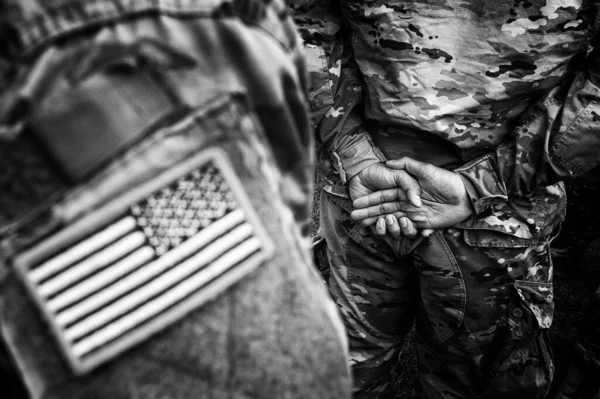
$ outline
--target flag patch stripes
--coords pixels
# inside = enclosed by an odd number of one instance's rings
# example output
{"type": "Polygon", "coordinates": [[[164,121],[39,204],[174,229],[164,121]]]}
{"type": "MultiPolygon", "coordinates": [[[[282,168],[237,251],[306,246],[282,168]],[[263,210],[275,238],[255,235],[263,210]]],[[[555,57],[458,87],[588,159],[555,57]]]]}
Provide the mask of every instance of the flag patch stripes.
{"type": "Polygon", "coordinates": [[[185,164],[145,187],[140,193],[115,203],[106,214],[115,216],[108,221],[102,209],[79,225],[93,225],[83,237],[77,237],[77,226],[67,227],[61,237],[52,237],[16,259],[15,264],[22,278],[49,324],[74,371],[79,374],[85,373],[177,320],[240,279],[270,255],[271,245],[225,155],[216,150],[185,164]],[[186,172],[172,180],[182,169],[186,172]]]}

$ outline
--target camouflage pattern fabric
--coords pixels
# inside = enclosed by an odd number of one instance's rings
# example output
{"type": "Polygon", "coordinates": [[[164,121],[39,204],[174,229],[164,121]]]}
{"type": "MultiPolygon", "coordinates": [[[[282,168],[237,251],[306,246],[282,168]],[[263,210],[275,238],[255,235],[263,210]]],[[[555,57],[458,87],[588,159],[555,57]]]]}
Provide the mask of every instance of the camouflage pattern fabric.
{"type": "Polygon", "coordinates": [[[406,156],[457,171],[463,177],[479,218],[464,228],[482,228],[542,242],[556,226],[564,200],[561,187],[549,187],[562,179],[585,172],[598,164],[597,113],[596,59],[598,50],[592,50],[585,59],[597,28],[598,3],[591,1],[474,2],[461,0],[439,1],[375,1],[369,2],[316,0],[292,2],[292,9],[304,39],[310,67],[312,108],[317,135],[324,149],[323,167],[332,183],[344,183],[370,164],[406,156]],[[544,203],[556,204],[547,208],[544,203]]]}
{"type": "MultiPolygon", "coordinates": [[[[292,7],[313,63],[313,107],[332,105],[325,117],[331,127],[333,120],[356,119],[356,126],[341,130],[324,132],[323,140],[331,152],[337,152],[346,171],[355,169],[354,163],[361,160],[343,158],[352,147],[369,145],[369,134],[377,145],[388,137],[390,142],[405,134],[421,136],[421,145],[403,146],[378,145],[388,156],[409,155],[427,157],[432,155],[418,153],[419,148],[451,155],[459,165],[489,153],[517,132],[516,147],[527,148],[535,136],[544,135],[545,126],[530,126],[524,130],[515,130],[516,126],[532,123],[535,111],[552,112],[536,110],[534,106],[552,98],[553,90],[563,81],[575,95],[566,106],[588,105],[595,81],[593,68],[587,68],[591,75],[588,80],[582,77],[575,81],[574,66],[585,54],[596,30],[597,2],[578,0],[565,2],[545,1],[476,3],[462,0],[436,1],[340,1],[314,0],[292,2],[292,7]],[[353,89],[355,97],[343,96],[345,84],[353,89]],[[353,65],[341,56],[345,52],[351,52],[353,65]],[[346,139],[348,135],[357,135],[353,142],[346,139]]],[[[564,133],[575,114],[562,121],[545,120],[549,123],[567,124],[564,133]]],[[[449,158],[443,163],[437,160],[436,165],[451,165],[449,158]]],[[[585,115],[587,121],[595,123],[591,115],[585,115]]],[[[596,52],[588,59],[593,66],[596,52]]],[[[513,154],[513,162],[523,154],[513,154]]],[[[533,178],[529,172],[523,183],[533,178]]],[[[502,153],[510,154],[510,149],[504,148],[502,153]]],[[[555,156],[562,153],[555,147],[555,156]]],[[[482,156],[476,163],[485,163],[482,156]]],[[[476,179],[477,173],[469,173],[476,179]]]]}
{"type": "MultiPolygon", "coordinates": [[[[511,359],[523,355],[521,366],[514,365],[490,382],[495,362],[523,343],[543,349],[544,335],[552,320],[545,311],[552,308],[549,244],[565,216],[566,196],[562,181],[598,166],[600,117],[596,38],[600,2],[587,0],[551,1],[546,0],[479,2],[460,0],[418,1],[292,0],[292,11],[301,31],[310,68],[313,122],[320,147],[320,171],[329,187],[321,211],[323,228],[331,225],[326,235],[331,265],[330,288],[342,308],[350,334],[357,390],[384,391],[380,383],[406,330],[410,328],[413,313],[437,327],[442,311],[426,310],[427,302],[402,298],[429,296],[440,276],[419,267],[420,258],[435,268],[447,262],[428,253],[441,246],[459,262],[457,268],[465,282],[479,273],[482,278],[464,299],[467,309],[487,304],[483,311],[465,314],[444,347],[419,344],[422,381],[431,397],[472,397],[476,394],[511,397],[511,392],[532,392],[525,397],[543,397],[552,374],[551,360],[544,350],[517,350],[511,359]],[[406,156],[460,173],[476,213],[452,229],[457,235],[439,231],[431,242],[395,244],[403,255],[415,248],[410,258],[398,258],[388,246],[354,226],[338,203],[342,197],[348,206],[346,182],[371,164],[406,156]],[[515,301],[525,303],[527,316],[538,321],[525,326],[504,315],[515,301]],[[356,321],[367,318],[386,319],[386,327],[399,329],[391,339],[388,331],[373,333],[372,323],[356,321]],[[416,265],[416,270],[397,271],[407,260],[416,265]],[[528,280],[541,271],[548,279],[537,281],[528,280]],[[342,297],[376,305],[361,307],[342,297]],[[523,381],[537,381],[537,386],[521,387],[523,381]],[[357,275],[369,282],[356,285],[357,275]],[[416,291],[414,280],[421,279],[420,290],[416,291]],[[491,291],[504,288],[506,295],[491,291]],[[444,370],[444,363],[457,371],[444,370]],[[399,304],[394,312],[389,304],[399,304]],[[543,304],[544,312],[534,307],[543,304]]],[[[461,297],[455,287],[436,286],[437,294],[451,303],[461,297]]],[[[418,320],[421,342],[431,326],[418,320]]]]}
{"type": "Polygon", "coordinates": [[[512,245],[507,236],[490,246],[483,242],[465,242],[465,230],[458,228],[439,230],[430,239],[413,241],[411,247],[390,239],[381,239],[350,219],[351,201],[333,187],[326,187],[321,199],[321,220],[328,247],[328,258],[331,265],[330,290],[345,319],[351,346],[350,356],[356,386],[355,397],[375,398],[385,391],[391,368],[397,359],[402,341],[416,320],[419,372],[425,392],[430,398],[518,397],[543,398],[550,387],[554,371],[547,335],[553,316],[552,265],[548,242],[533,246],[512,245]]]}

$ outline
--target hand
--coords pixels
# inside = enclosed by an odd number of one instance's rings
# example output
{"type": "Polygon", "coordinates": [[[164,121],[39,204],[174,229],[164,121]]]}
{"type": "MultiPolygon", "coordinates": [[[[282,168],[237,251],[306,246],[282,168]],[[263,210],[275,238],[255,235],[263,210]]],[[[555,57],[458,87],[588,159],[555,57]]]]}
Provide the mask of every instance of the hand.
{"type": "MultiPolygon", "coordinates": [[[[383,189],[394,188],[402,190],[405,195],[404,199],[408,199],[413,206],[418,207],[422,205],[420,197],[420,187],[417,181],[405,171],[401,169],[396,170],[388,168],[382,164],[373,164],[365,169],[355,176],[349,181],[349,191],[352,201],[383,189]]],[[[414,227],[411,221],[400,213],[396,211],[395,215],[389,215],[384,218],[375,218],[372,224],[378,219],[373,230],[376,236],[384,236],[388,233],[395,239],[399,239],[403,236],[412,237],[416,236],[418,232],[414,227]]],[[[424,237],[429,236],[434,231],[427,229],[421,232],[424,237]]]]}
{"type": "Polygon", "coordinates": [[[401,189],[406,193],[406,197],[413,205],[417,207],[421,206],[420,191],[421,189],[416,179],[401,169],[392,169],[386,166],[382,163],[378,163],[369,166],[350,179],[349,184],[349,193],[352,200],[354,201],[359,198],[384,189],[395,188],[401,189]]]}
{"type": "Polygon", "coordinates": [[[371,193],[353,201],[353,206],[357,209],[352,212],[351,217],[355,220],[362,220],[363,225],[372,225],[383,215],[391,214],[397,217],[408,217],[416,229],[433,229],[451,226],[468,218],[473,212],[468,194],[461,179],[458,174],[430,164],[424,163],[408,158],[404,158],[394,161],[390,161],[385,164],[388,168],[406,171],[417,180],[420,189],[411,188],[421,194],[422,206],[415,206],[414,202],[408,200],[408,195],[403,188],[390,188],[371,193]]]}

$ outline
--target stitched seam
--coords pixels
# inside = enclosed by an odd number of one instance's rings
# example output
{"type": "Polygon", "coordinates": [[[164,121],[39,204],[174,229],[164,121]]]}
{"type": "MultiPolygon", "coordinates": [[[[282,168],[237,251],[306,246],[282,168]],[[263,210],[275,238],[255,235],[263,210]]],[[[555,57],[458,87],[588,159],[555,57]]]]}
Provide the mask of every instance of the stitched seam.
{"type": "Polygon", "coordinates": [[[466,308],[467,294],[466,287],[462,273],[454,255],[451,251],[448,244],[441,231],[437,230],[436,234],[447,257],[450,262],[455,270],[455,271],[459,273],[460,277],[457,277],[462,293],[461,298],[460,319],[457,326],[454,330],[449,332],[440,340],[439,345],[445,342],[453,336],[460,328],[464,320],[465,312],[466,308]]]}
{"type": "MultiPolygon", "coordinates": [[[[351,285],[356,275],[352,272],[353,268],[353,263],[349,254],[349,250],[348,249],[351,241],[359,245],[352,237],[361,223],[357,223],[350,231],[348,234],[348,239],[343,247],[346,259],[348,278],[348,288],[353,298],[348,298],[360,313],[360,307],[354,300],[354,294],[357,290],[351,285]]],[[[361,318],[367,327],[378,335],[382,335],[386,337],[395,338],[398,336],[393,331],[400,331],[400,326],[396,327],[393,327],[391,333],[387,331],[389,329],[382,328],[379,323],[375,322],[365,314],[360,314],[361,318]]]]}

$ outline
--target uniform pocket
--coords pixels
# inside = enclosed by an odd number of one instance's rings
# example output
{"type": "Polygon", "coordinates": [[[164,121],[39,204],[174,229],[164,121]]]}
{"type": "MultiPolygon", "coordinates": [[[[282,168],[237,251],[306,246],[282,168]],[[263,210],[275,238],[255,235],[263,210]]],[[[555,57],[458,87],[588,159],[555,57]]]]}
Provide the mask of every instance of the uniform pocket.
{"type": "Polygon", "coordinates": [[[321,211],[322,223],[331,259],[331,264],[343,279],[345,300],[349,301],[354,315],[366,328],[379,334],[391,335],[402,334],[411,328],[418,286],[418,276],[409,259],[399,257],[393,246],[398,244],[392,239],[377,238],[369,227],[365,227],[349,218],[352,208],[351,201],[344,186],[329,186],[324,188],[321,211]]]}
{"type": "Polygon", "coordinates": [[[418,327],[423,340],[431,340],[436,344],[443,343],[455,334],[460,327],[464,319],[467,300],[467,293],[464,278],[455,257],[442,233],[438,231],[415,250],[415,266],[420,272],[420,292],[422,305],[424,312],[419,318],[419,323],[427,323],[418,327]]]}
{"type": "Polygon", "coordinates": [[[504,316],[495,333],[495,338],[491,345],[492,350],[486,354],[487,359],[483,360],[485,380],[483,393],[477,397],[484,398],[500,397],[518,392],[521,398],[544,398],[551,386],[554,370],[551,350],[548,339],[548,329],[552,321],[553,309],[552,283],[536,283],[525,281],[514,281],[515,292],[513,299],[506,309],[504,316]]]}
{"type": "Polygon", "coordinates": [[[548,340],[548,330],[552,322],[553,310],[552,262],[548,245],[554,236],[549,234],[539,238],[526,239],[497,231],[474,229],[464,231],[464,240],[467,245],[493,261],[490,266],[478,271],[476,278],[489,285],[495,278],[498,284],[494,287],[506,292],[497,298],[497,304],[505,303],[505,307],[494,326],[487,335],[491,338],[486,341],[481,364],[483,383],[478,390],[480,398],[510,397],[515,395],[525,398],[543,398],[551,386],[554,370],[551,351],[548,340]]]}

